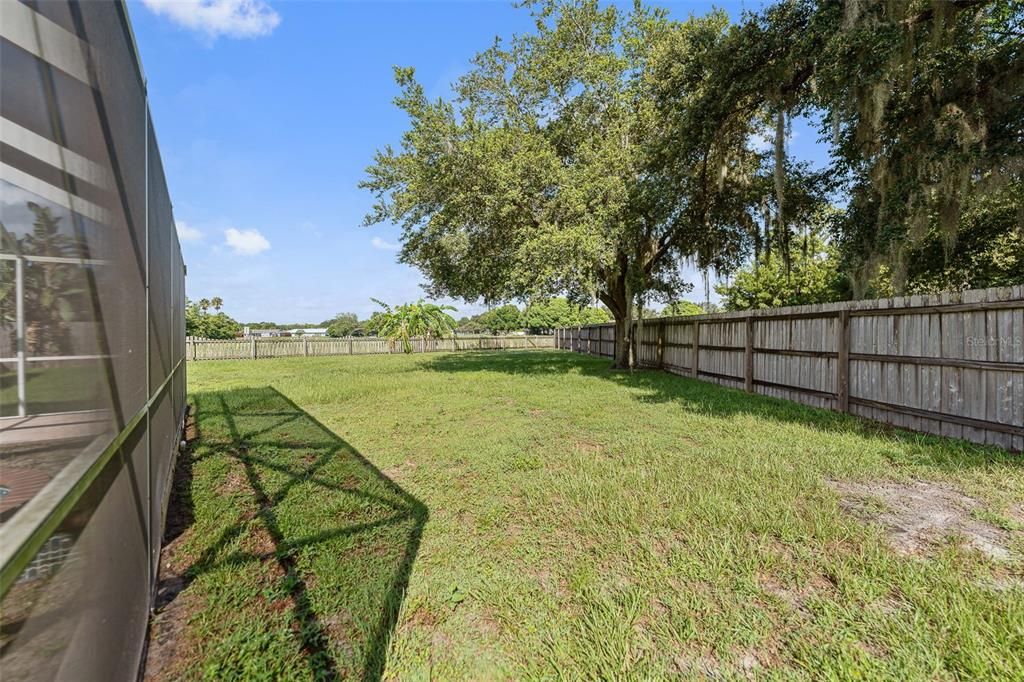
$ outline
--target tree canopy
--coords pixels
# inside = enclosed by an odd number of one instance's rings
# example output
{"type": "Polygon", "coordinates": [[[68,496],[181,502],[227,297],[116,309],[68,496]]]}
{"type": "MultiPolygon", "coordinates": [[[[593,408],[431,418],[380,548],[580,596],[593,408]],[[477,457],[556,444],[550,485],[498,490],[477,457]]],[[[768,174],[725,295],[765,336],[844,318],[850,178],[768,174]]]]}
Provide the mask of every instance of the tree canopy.
{"type": "Polygon", "coordinates": [[[682,263],[734,277],[726,305],[769,305],[865,294],[882,280],[896,292],[927,286],[977,286],[1018,276],[1024,204],[1020,188],[1024,169],[1024,4],[1019,0],[888,0],[839,3],[781,0],[732,24],[722,11],[671,22],[663,11],[637,5],[629,12],[591,0],[527,2],[536,26],[534,32],[501,40],[476,56],[449,99],[428,100],[412,68],[396,68],[397,104],[411,121],[399,147],[380,150],[362,183],[377,199],[366,223],[392,222],[404,229],[400,259],[425,273],[431,294],[491,302],[566,297],[575,304],[599,298],[616,320],[616,365],[631,366],[632,324],[638,308],[678,300],[690,288],[680,276],[682,263]],[[829,168],[815,169],[788,157],[786,144],[794,117],[816,120],[833,159],[829,168]],[[767,135],[771,149],[754,143],[767,135]]]}
{"type": "Polygon", "coordinates": [[[361,331],[362,325],[356,313],[339,313],[326,324],[327,330],[327,335],[331,337],[344,337],[351,336],[361,331]]]}
{"type": "Polygon", "coordinates": [[[999,191],[969,198],[960,216],[955,249],[949,250],[945,235],[939,225],[933,223],[923,237],[907,247],[905,270],[903,276],[907,292],[920,293],[971,288],[1006,286],[1024,283],[1024,222],[1021,215],[1023,209],[1024,182],[1015,182],[999,191]]]}
{"type": "MultiPolygon", "coordinates": [[[[404,227],[401,260],[419,267],[428,277],[431,293],[469,299],[504,300],[566,294],[576,302],[600,298],[619,325],[617,364],[629,364],[631,324],[636,299],[655,294],[676,296],[687,288],[679,276],[679,261],[700,252],[700,244],[709,241],[708,230],[732,230],[725,221],[697,224],[689,220],[674,176],[659,171],[658,122],[654,106],[651,60],[664,34],[673,28],[663,12],[639,8],[627,14],[592,0],[567,4],[547,3],[532,6],[537,32],[496,43],[473,60],[473,69],[456,83],[454,100],[429,102],[410,68],[395,69],[401,92],[395,103],[411,117],[399,151],[388,147],[378,153],[363,183],[378,199],[366,222],[392,221],[404,227]]],[[[723,15],[694,21],[694,34],[716,34],[725,23],[723,15]]]]}
{"type": "Polygon", "coordinates": [[[186,300],[185,315],[186,335],[206,339],[231,339],[241,335],[242,329],[239,323],[220,310],[224,302],[218,296],[211,299],[201,299],[197,301],[186,300]],[[212,307],[214,312],[209,312],[212,307]]]}
{"type": "Polygon", "coordinates": [[[476,319],[484,328],[495,334],[506,333],[512,331],[517,331],[523,329],[524,323],[520,310],[514,304],[507,304],[487,311],[479,315],[476,319]]]}
{"type": "Polygon", "coordinates": [[[703,314],[708,312],[700,305],[687,300],[672,302],[665,306],[658,315],[661,317],[673,317],[695,315],[703,314]]]}
{"type": "Polygon", "coordinates": [[[612,317],[604,308],[596,306],[579,306],[562,297],[532,301],[523,312],[524,325],[533,332],[544,332],[560,328],[575,327],[583,325],[603,323],[611,321],[612,317]]]}
{"type": "Polygon", "coordinates": [[[730,281],[716,286],[716,290],[722,298],[723,307],[729,311],[841,301],[849,298],[849,279],[839,271],[839,261],[835,248],[827,244],[816,235],[811,237],[806,249],[795,251],[788,269],[780,255],[767,254],[738,270],[730,281]]]}

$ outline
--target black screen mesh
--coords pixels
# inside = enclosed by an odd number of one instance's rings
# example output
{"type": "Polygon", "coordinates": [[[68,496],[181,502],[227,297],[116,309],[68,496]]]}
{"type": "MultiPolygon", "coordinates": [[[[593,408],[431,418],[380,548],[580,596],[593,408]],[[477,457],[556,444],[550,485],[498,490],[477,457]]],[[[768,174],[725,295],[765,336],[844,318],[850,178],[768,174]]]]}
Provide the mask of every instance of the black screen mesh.
{"type": "Polygon", "coordinates": [[[4,439],[0,457],[0,542],[5,548],[32,547],[32,552],[13,553],[3,593],[0,662],[3,680],[63,678],[81,680],[128,679],[136,675],[141,657],[171,474],[185,407],[184,322],[184,266],[139,64],[123,2],[0,2],[0,131],[0,221],[0,424],[4,439]],[[51,532],[38,532],[27,519],[59,498],[74,501],[51,532]],[[100,462],[86,477],[82,463],[100,462]]]}

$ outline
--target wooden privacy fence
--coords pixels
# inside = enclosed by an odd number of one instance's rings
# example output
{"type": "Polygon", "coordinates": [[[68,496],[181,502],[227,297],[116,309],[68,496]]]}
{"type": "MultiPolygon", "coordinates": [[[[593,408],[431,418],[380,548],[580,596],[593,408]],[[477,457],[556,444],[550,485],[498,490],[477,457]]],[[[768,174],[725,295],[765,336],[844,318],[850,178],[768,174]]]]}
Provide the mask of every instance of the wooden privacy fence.
{"type": "MultiPolygon", "coordinates": [[[[189,338],[186,342],[186,356],[188,360],[243,359],[257,359],[278,357],[356,355],[402,353],[400,345],[392,348],[387,340],[374,337],[348,338],[273,338],[214,340],[189,338]]],[[[554,336],[507,336],[461,337],[445,339],[415,339],[411,342],[416,353],[448,351],[555,348],[554,336]]]]}
{"type": "MultiPolygon", "coordinates": [[[[649,319],[639,326],[634,349],[638,364],[754,392],[850,413],[904,428],[1001,446],[1016,451],[1024,450],[1024,285],[983,290],[684,317],[649,319]]],[[[611,324],[557,330],[556,337],[559,348],[612,357],[616,332],[611,324]]]]}

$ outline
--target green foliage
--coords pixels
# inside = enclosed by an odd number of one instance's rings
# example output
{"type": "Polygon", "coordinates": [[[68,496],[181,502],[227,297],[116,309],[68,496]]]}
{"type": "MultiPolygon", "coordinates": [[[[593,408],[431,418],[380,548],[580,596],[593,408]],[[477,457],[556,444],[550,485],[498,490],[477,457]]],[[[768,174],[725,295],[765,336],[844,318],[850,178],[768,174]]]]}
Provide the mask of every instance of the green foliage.
{"type": "Polygon", "coordinates": [[[1008,186],[998,193],[978,196],[970,199],[959,221],[956,246],[951,249],[938,222],[934,221],[927,235],[907,251],[905,275],[906,291],[910,293],[933,293],[973,288],[1008,286],[1024,283],[1024,182],[1017,182],[1008,186]]]}
{"type": "Polygon", "coordinates": [[[394,308],[376,299],[371,299],[383,308],[383,312],[375,313],[376,318],[372,326],[378,335],[388,339],[392,347],[400,344],[405,354],[413,351],[411,342],[413,338],[441,338],[452,335],[456,325],[455,321],[447,311],[454,311],[455,307],[424,302],[422,298],[416,302],[399,305],[394,308]]]}
{"type": "Polygon", "coordinates": [[[705,311],[701,305],[689,301],[683,300],[669,303],[662,310],[659,314],[660,317],[673,317],[695,315],[699,315],[710,311],[705,311]]]}
{"type": "Polygon", "coordinates": [[[520,311],[515,305],[508,304],[489,310],[476,317],[477,321],[486,329],[490,331],[494,334],[498,334],[521,330],[524,326],[524,321],[520,311]]]}
{"type": "Polygon", "coordinates": [[[573,315],[573,306],[564,298],[552,298],[532,302],[525,308],[522,315],[524,326],[529,329],[532,334],[558,328],[573,326],[571,322],[573,315]]]}
{"type": "Polygon", "coordinates": [[[823,303],[849,299],[849,281],[839,270],[839,261],[834,248],[812,234],[804,248],[794,253],[791,266],[788,270],[780,255],[766,255],[754,263],[739,270],[731,282],[717,285],[716,290],[722,298],[727,311],[823,303]]]}
{"type": "MultiPolygon", "coordinates": [[[[746,232],[730,219],[740,204],[723,198],[699,207],[680,188],[680,175],[708,165],[698,156],[666,156],[655,94],[662,84],[653,64],[661,56],[657,49],[667,35],[678,32],[695,59],[679,66],[696,75],[704,68],[702,40],[716,41],[726,22],[723,13],[674,26],[661,12],[637,7],[629,13],[589,0],[564,3],[546,2],[532,6],[537,32],[496,43],[473,60],[473,68],[456,83],[453,101],[428,101],[411,68],[395,69],[401,93],[395,102],[411,119],[399,149],[381,149],[362,184],[378,199],[366,223],[392,222],[403,226],[402,261],[417,266],[428,277],[431,293],[467,299],[504,300],[565,295],[577,302],[599,297],[619,324],[616,364],[627,365],[634,304],[645,296],[675,296],[687,289],[677,268],[681,258],[695,255],[704,263],[723,263],[739,254],[738,242],[746,232]]],[[[739,169],[722,183],[708,180],[725,197],[742,186],[744,175],[739,169]]],[[[756,165],[756,157],[733,154],[744,170],[756,165]]]]}
{"type": "Polygon", "coordinates": [[[756,101],[767,114],[785,118],[804,113],[820,118],[822,137],[832,139],[833,173],[850,201],[835,232],[845,268],[851,273],[860,294],[882,263],[889,263],[896,291],[904,290],[914,254],[927,234],[936,227],[949,251],[957,239],[962,214],[972,199],[1000,191],[1007,183],[1021,180],[1024,165],[1024,111],[1019,94],[1024,92],[1024,4],[1017,0],[931,2],[926,0],[829,3],[798,0],[777,3],[746,19],[729,40],[732,45],[734,87],[740,94],[735,101],[756,101]],[[770,48],[765,60],[749,58],[770,48]]]}
{"type": "Polygon", "coordinates": [[[467,315],[458,320],[456,329],[459,334],[480,334],[487,331],[486,327],[478,320],[479,316],[468,317],[467,315]]]}
{"type": "MultiPolygon", "coordinates": [[[[967,264],[949,258],[959,234],[993,235],[1005,224],[1000,211],[967,215],[974,203],[1021,181],[1024,164],[1024,52],[1024,4],[1020,0],[873,2],[779,1],[733,25],[721,10],[673,23],[662,12],[637,6],[629,12],[591,0],[547,1],[529,4],[537,31],[496,43],[475,58],[471,69],[455,85],[452,100],[429,101],[411,68],[396,68],[397,104],[411,119],[399,148],[382,148],[362,183],[377,199],[366,223],[392,222],[403,226],[402,260],[424,271],[433,294],[494,301],[567,296],[572,302],[600,299],[617,321],[616,365],[627,365],[635,306],[678,300],[690,287],[678,276],[683,260],[724,275],[750,263],[782,267],[774,291],[748,303],[832,295],[809,281],[790,285],[794,262],[832,196],[844,207],[831,222],[841,265],[861,294],[882,263],[889,263],[893,287],[900,292],[915,276],[929,287],[1002,281],[1016,273],[1016,236],[984,238],[994,249],[967,264]],[[786,143],[795,116],[818,119],[824,139],[832,137],[832,166],[821,172],[787,158],[786,143]],[[752,142],[768,134],[775,148],[761,152],[752,142]],[[939,268],[932,233],[946,252],[939,268]]],[[[1024,192],[1002,195],[1024,219],[1024,192]]]]}
{"type": "MultiPolygon", "coordinates": [[[[750,134],[770,135],[776,144],[771,157],[763,156],[745,191],[732,194],[750,214],[737,222],[747,225],[757,261],[761,252],[779,252],[787,264],[800,231],[801,214],[812,216],[828,192],[843,196],[847,207],[836,219],[834,235],[843,263],[861,295],[879,267],[887,262],[895,290],[912,289],[913,271],[942,269],[929,235],[938,235],[948,255],[968,222],[960,218],[976,198],[999,193],[1010,183],[1019,183],[1024,169],[1024,107],[1019,96],[1024,90],[1024,4],[1017,0],[942,2],[824,2],[796,0],[773,3],[713,38],[703,39],[713,57],[695,62],[684,31],[673,33],[661,48],[667,58],[659,60],[658,116],[664,121],[666,155],[684,160],[675,166],[681,192],[698,208],[727,198],[708,184],[719,172],[730,178],[750,134]],[[791,119],[801,114],[819,120],[823,140],[831,139],[833,163],[827,175],[811,173],[786,158],[785,144],[791,119]],[[687,172],[691,158],[700,158],[712,171],[687,172]]],[[[980,268],[972,268],[977,277],[960,280],[975,288],[990,280],[980,268]]],[[[1024,194],[1016,192],[1017,225],[1024,223],[1024,194]]]]}
{"type": "MultiPolygon", "coordinates": [[[[24,261],[24,313],[26,351],[32,355],[64,355],[73,351],[69,323],[81,317],[83,311],[89,310],[87,277],[84,268],[73,264],[24,261]]],[[[49,207],[27,201],[27,207],[34,215],[32,230],[19,239],[1,224],[2,248],[6,251],[17,254],[60,257],[81,257],[79,245],[74,238],[61,229],[60,218],[53,215],[49,207]]],[[[13,261],[1,261],[0,268],[3,283],[0,287],[0,321],[13,322],[16,314],[14,297],[15,267],[13,261]]],[[[9,327],[13,338],[13,324],[9,327]]]]}
{"type": "MultiPolygon", "coordinates": [[[[851,177],[851,205],[855,207],[843,227],[841,245],[849,266],[865,281],[881,261],[891,263],[896,290],[903,291],[910,271],[920,267],[909,261],[925,239],[937,233],[950,251],[957,241],[965,209],[981,197],[1000,191],[1010,181],[1020,181],[1024,167],[1024,107],[1020,96],[1024,89],[1024,40],[1024,4],[1014,0],[990,2],[907,3],[857,6],[825,44],[824,59],[829,68],[820,73],[818,97],[834,118],[838,134],[837,155],[851,177]]],[[[1024,209],[1024,200],[1018,192],[1016,204],[1024,209]]],[[[938,263],[932,258],[925,270],[938,263]]]]}
{"type": "Polygon", "coordinates": [[[186,335],[200,338],[213,339],[231,339],[240,336],[242,332],[241,325],[225,313],[220,311],[223,301],[218,297],[209,300],[204,298],[196,302],[186,299],[185,313],[186,335]],[[210,307],[214,307],[215,313],[210,312],[210,307]]]}
{"type": "Polygon", "coordinates": [[[588,324],[597,324],[611,321],[612,317],[605,308],[594,306],[579,306],[562,297],[533,301],[523,312],[524,325],[533,332],[542,332],[560,328],[575,327],[588,324]]]}
{"type": "Polygon", "coordinates": [[[578,325],[601,324],[609,322],[613,320],[612,316],[606,308],[601,306],[588,306],[580,309],[579,314],[579,320],[578,325]]]}
{"type": "Polygon", "coordinates": [[[344,337],[358,335],[362,329],[362,325],[355,313],[339,313],[326,324],[327,330],[327,335],[331,337],[344,337]]]}

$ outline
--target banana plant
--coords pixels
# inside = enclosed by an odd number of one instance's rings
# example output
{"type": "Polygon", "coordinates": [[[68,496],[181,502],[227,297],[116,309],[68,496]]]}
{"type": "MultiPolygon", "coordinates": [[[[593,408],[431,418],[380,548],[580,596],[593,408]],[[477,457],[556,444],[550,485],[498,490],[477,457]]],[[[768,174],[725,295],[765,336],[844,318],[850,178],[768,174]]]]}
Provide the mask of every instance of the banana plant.
{"type": "Polygon", "coordinates": [[[447,311],[455,311],[454,307],[447,305],[440,305],[427,302],[421,299],[414,303],[407,303],[393,308],[387,304],[377,299],[370,299],[384,309],[378,316],[374,326],[379,336],[387,338],[392,348],[400,344],[404,353],[413,353],[412,338],[443,338],[453,335],[457,322],[447,311]]]}

